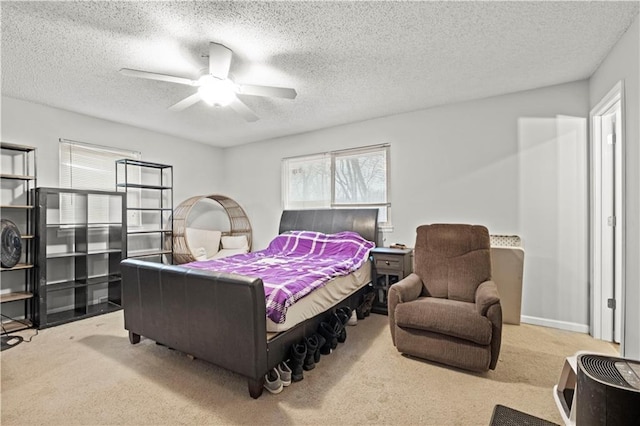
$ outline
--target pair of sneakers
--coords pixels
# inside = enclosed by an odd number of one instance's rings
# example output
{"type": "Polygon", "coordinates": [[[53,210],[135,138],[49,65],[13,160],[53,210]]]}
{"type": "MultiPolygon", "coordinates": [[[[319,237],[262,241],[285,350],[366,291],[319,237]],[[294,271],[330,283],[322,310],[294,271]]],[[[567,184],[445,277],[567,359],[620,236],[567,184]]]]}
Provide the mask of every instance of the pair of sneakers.
{"type": "Polygon", "coordinates": [[[265,381],[264,386],[270,393],[275,394],[282,392],[283,388],[291,384],[291,376],[292,372],[286,362],[281,362],[278,366],[270,370],[265,376],[265,381]]]}

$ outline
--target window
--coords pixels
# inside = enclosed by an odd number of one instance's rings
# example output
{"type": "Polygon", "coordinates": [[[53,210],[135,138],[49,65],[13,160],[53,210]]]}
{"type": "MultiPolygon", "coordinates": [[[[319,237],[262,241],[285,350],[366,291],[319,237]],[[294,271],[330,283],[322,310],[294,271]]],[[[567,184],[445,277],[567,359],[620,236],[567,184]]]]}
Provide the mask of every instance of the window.
{"type": "MultiPolygon", "coordinates": [[[[112,191],[116,191],[116,170],[115,161],[120,159],[127,158],[139,160],[141,156],[139,152],[89,144],[68,140],[60,139],[59,147],[60,169],[60,187],[65,188],[112,191]]],[[[96,223],[107,221],[109,213],[107,200],[96,196],[89,211],[92,212],[89,221],[96,223]]],[[[74,222],[74,201],[70,194],[61,194],[60,207],[60,223],[69,223],[74,222]]]]}
{"type": "Polygon", "coordinates": [[[389,226],[389,145],[373,146],[283,159],[282,177],[283,183],[283,203],[285,209],[339,208],[379,208],[379,222],[389,226]]]}
{"type": "Polygon", "coordinates": [[[104,190],[115,191],[116,174],[115,160],[126,158],[140,160],[140,152],[119,149],[60,139],[60,186],[64,188],[104,190]]]}

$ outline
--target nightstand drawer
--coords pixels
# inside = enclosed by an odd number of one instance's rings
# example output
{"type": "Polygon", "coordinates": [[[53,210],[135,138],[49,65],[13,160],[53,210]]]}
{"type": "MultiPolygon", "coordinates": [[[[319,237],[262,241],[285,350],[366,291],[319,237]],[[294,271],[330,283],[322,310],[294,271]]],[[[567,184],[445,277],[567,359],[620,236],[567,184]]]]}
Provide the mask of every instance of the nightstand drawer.
{"type": "Polygon", "coordinates": [[[374,259],[375,261],[375,266],[377,270],[385,270],[402,271],[403,267],[402,259],[397,256],[391,256],[375,255],[374,259]]]}

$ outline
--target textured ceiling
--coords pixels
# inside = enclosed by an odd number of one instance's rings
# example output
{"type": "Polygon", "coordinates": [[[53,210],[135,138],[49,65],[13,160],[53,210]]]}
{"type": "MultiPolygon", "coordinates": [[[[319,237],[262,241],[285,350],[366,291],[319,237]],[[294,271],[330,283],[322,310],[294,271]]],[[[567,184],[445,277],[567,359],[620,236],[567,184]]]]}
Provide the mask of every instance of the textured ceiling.
{"type": "Polygon", "coordinates": [[[639,2],[190,2],[1,2],[2,94],[222,147],[235,145],[459,101],[495,95],[588,78],[638,14],[639,2]],[[230,109],[211,108],[201,103],[180,112],[170,112],[166,108],[194,92],[194,88],[177,84],[126,77],[117,72],[123,67],[194,78],[208,65],[206,55],[210,41],[222,43],[235,51],[230,72],[237,83],[294,87],[299,96],[294,100],[241,96],[261,119],[249,124],[230,109]]]}

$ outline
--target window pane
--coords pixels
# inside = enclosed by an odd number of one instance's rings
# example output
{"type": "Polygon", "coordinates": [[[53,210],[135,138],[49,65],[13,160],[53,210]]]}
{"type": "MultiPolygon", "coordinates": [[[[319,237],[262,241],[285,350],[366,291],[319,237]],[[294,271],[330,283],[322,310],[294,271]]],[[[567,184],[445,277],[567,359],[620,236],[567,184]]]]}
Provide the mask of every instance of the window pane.
{"type": "Polygon", "coordinates": [[[386,149],[369,152],[365,152],[335,156],[335,204],[354,204],[387,203],[387,172],[386,149]]]}
{"type": "MultiPolygon", "coordinates": [[[[60,163],[60,187],[65,188],[116,191],[116,172],[115,161],[123,158],[140,159],[140,153],[138,152],[98,146],[63,140],[61,138],[59,147],[60,163]]],[[[97,223],[108,222],[109,214],[109,201],[103,197],[92,197],[90,201],[88,223],[97,223]]],[[[77,219],[74,219],[74,201],[70,194],[60,194],[60,223],[72,223],[77,219]]]]}
{"type": "Polygon", "coordinates": [[[378,208],[380,213],[378,217],[379,222],[389,225],[388,177],[389,145],[378,145],[302,157],[283,159],[282,178],[283,205],[285,209],[336,208],[378,208]]]}
{"type": "Polygon", "coordinates": [[[123,158],[140,159],[140,153],[138,152],[82,144],[77,142],[60,141],[60,186],[64,188],[85,189],[92,189],[114,191],[116,182],[115,175],[115,161],[123,158]]]}
{"type": "Polygon", "coordinates": [[[285,208],[290,209],[321,208],[330,206],[331,193],[330,186],[330,158],[325,156],[315,156],[310,157],[286,159],[283,163],[284,179],[285,208]]]}

